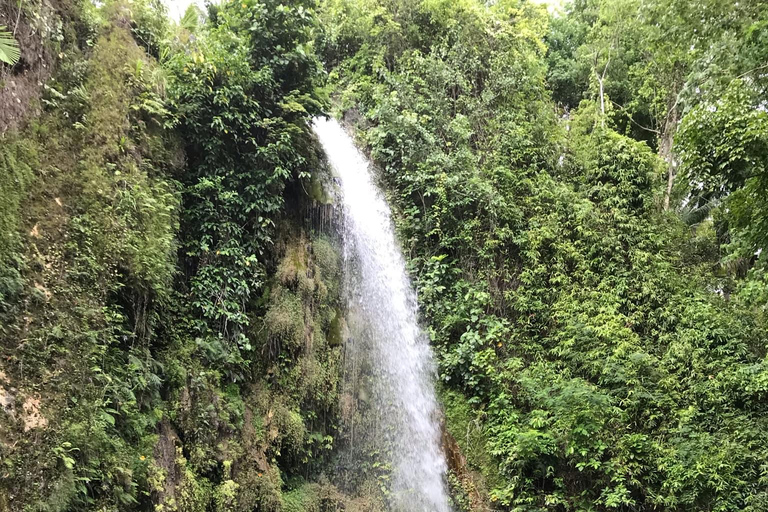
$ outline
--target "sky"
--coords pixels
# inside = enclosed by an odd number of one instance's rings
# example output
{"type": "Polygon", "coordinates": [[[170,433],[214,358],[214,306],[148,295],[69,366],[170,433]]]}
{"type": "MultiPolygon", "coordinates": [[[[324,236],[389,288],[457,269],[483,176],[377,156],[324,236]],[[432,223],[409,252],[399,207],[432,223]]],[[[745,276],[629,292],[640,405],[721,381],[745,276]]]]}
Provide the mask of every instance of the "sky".
{"type": "Polygon", "coordinates": [[[180,20],[186,10],[191,4],[195,3],[203,9],[204,6],[203,0],[163,0],[168,7],[170,16],[175,20],[180,20]]]}
{"type": "Polygon", "coordinates": [[[557,10],[564,4],[564,0],[533,0],[535,3],[546,4],[551,13],[557,10]]]}
{"type": "MultiPolygon", "coordinates": [[[[169,8],[170,16],[178,22],[190,4],[197,3],[202,9],[204,6],[203,0],[163,0],[169,8]]],[[[546,3],[550,10],[553,10],[562,5],[563,1],[561,0],[532,0],[538,3],[546,3]]]]}

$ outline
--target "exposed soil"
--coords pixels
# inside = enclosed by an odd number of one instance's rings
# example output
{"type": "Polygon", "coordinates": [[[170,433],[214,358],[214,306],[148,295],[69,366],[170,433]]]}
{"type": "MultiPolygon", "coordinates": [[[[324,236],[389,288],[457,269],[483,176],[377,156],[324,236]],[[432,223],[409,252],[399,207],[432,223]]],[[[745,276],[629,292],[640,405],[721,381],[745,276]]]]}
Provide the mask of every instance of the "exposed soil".
{"type": "Polygon", "coordinates": [[[0,63],[0,136],[10,129],[18,126],[39,111],[40,105],[39,101],[44,83],[50,78],[57,59],[51,49],[52,27],[56,26],[64,9],[60,0],[42,0],[38,6],[22,8],[20,13],[18,2],[5,0],[0,3],[0,25],[6,26],[14,35],[20,46],[21,54],[19,62],[13,68],[0,63]],[[32,9],[40,15],[33,20],[29,19],[29,13],[32,9]]]}
{"type": "Polygon", "coordinates": [[[442,436],[442,448],[445,454],[448,467],[459,480],[464,491],[468,496],[470,504],[470,510],[477,511],[488,511],[493,510],[486,499],[485,485],[483,477],[477,472],[470,469],[468,462],[455,438],[449,433],[444,422],[441,422],[442,436]]]}
{"type": "Polygon", "coordinates": [[[40,414],[40,406],[41,402],[39,397],[27,397],[22,406],[23,412],[22,418],[24,423],[24,431],[27,432],[32,429],[45,427],[48,423],[46,418],[40,414]]]}

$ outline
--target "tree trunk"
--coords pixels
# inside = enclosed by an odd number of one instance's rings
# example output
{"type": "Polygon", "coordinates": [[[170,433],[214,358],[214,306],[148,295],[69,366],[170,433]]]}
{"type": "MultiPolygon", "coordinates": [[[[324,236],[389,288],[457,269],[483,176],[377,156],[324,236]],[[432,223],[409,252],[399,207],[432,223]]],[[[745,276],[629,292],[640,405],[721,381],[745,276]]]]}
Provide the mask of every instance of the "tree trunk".
{"type": "Polygon", "coordinates": [[[603,80],[601,77],[598,77],[600,93],[600,98],[601,114],[604,115],[605,113],[604,93],[604,89],[603,80]]]}
{"type": "Polygon", "coordinates": [[[668,180],[663,202],[663,209],[668,212],[670,205],[670,199],[672,190],[677,173],[676,168],[676,163],[673,151],[673,141],[677,126],[678,116],[676,102],[669,112],[662,131],[659,149],[659,154],[667,163],[668,180]]]}

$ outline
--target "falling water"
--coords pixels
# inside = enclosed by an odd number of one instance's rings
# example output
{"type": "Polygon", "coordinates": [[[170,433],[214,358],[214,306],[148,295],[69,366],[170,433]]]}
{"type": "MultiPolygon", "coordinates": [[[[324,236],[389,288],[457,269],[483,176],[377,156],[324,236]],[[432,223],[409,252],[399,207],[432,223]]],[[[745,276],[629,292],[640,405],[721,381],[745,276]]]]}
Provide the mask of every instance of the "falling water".
{"type": "Polygon", "coordinates": [[[314,129],[340,182],[343,197],[348,306],[350,319],[350,343],[365,346],[374,371],[373,399],[379,421],[377,430],[386,440],[392,465],[392,508],[399,512],[450,512],[444,481],[447,464],[441,451],[436,398],[433,383],[435,370],[428,338],[418,325],[416,296],[405,271],[404,259],[396,241],[390,211],[386,202],[373,180],[369,163],[337,121],[317,118],[314,122],[314,129]]]}

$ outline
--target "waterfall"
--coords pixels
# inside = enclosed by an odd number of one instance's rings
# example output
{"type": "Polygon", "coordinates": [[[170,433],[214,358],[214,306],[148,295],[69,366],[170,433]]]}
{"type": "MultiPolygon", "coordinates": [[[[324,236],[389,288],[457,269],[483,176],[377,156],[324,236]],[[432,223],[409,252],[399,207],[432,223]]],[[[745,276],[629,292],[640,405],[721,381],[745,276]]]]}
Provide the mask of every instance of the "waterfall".
{"type": "Polygon", "coordinates": [[[392,467],[391,484],[391,502],[393,510],[400,512],[450,512],[444,479],[447,467],[440,445],[440,431],[434,385],[435,368],[428,338],[418,324],[416,296],[405,270],[405,261],[396,240],[390,210],[382,194],[374,182],[369,163],[337,121],[316,118],[313,127],[340,183],[344,213],[344,239],[346,286],[350,332],[349,349],[354,351],[364,347],[373,372],[371,398],[377,419],[376,433],[383,438],[392,467]]]}

